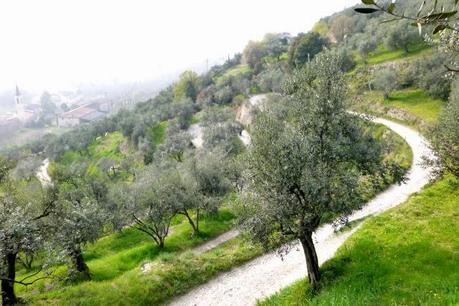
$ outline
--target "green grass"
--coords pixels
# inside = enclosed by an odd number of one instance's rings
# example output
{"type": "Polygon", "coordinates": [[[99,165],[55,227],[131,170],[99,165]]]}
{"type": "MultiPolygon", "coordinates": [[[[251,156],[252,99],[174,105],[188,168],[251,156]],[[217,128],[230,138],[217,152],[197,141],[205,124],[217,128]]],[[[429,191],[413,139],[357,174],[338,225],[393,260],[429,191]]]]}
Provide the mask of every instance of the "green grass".
{"type": "MultiPolygon", "coordinates": [[[[411,166],[413,158],[412,150],[403,138],[382,124],[368,124],[368,131],[376,140],[384,142],[384,161],[396,162],[405,172],[408,171],[411,166]]],[[[362,177],[360,181],[360,191],[362,198],[362,204],[363,204],[375,197],[379,193],[387,189],[390,185],[394,183],[394,178],[389,175],[391,174],[386,174],[385,180],[381,179],[375,179],[375,177],[367,176],[362,177]]],[[[331,216],[331,219],[325,219],[326,222],[330,222],[339,216],[331,216]]]]}
{"type": "Polygon", "coordinates": [[[157,145],[161,144],[164,140],[166,131],[168,126],[168,122],[166,121],[162,121],[162,122],[158,124],[150,129],[150,135],[151,139],[155,145],[157,145]]]}
{"type": "Polygon", "coordinates": [[[322,287],[316,295],[312,294],[306,280],[301,280],[282,290],[268,299],[259,303],[261,305],[459,305],[459,181],[446,176],[409,199],[406,203],[379,216],[371,218],[338,250],[337,255],[322,266],[322,287]]]}
{"type": "MultiPolygon", "coordinates": [[[[87,174],[93,176],[102,176],[103,174],[98,165],[99,161],[103,158],[111,159],[119,163],[125,158],[127,154],[133,154],[133,149],[126,137],[121,134],[123,133],[116,131],[118,132],[107,133],[106,135],[97,137],[85,150],[79,151],[68,151],[64,153],[57,163],[59,165],[66,167],[70,166],[73,162],[86,162],[88,166],[87,170],[87,174]],[[125,150],[123,153],[120,147],[125,146],[125,150]]],[[[127,172],[118,171],[116,178],[119,179],[126,179],[130,176],[127,172]]]]}
{"type": "Polygon", "coordinates": [[[44,305],[157,305],[194,287],[210,279],[219,273],[230,269],[262,254],[262,248],[256,246],[240,237],[227,242],[207,252],[200,254],[185,252],[177,256],[162,256],[153,261],[153,270],[144,274],[139,268],[130,270],[114,280],[98,282],[85,282],[80,285],[68,287],[36,295],[31,295],[27,301],[33,304],[44,305]]]}
{"type": "MultiPolygon", "coordinates": [[[[57,296],[69,290],[78,290],[82,287],[89,286],[99,286],[99,283],[114,281],[133,270],[137,271],[143,263],[167,258],[172,259],[197,245],[230,229],[233,225],[234,216],[228,209],[222,208],[218,215],[204,218],[200,221],[201,235],[192,235],[192,229],[182,217],[175,221],[178,225],[173,226],[170,234],[166,239],[166,247],[161,251],[149,236],[133,228],[126,229],[120,233],[109,235],[100,239],[95,243],[85,248],[84,255],[92,275],[92,280],[87,282],[68,284],[51,279],[38,282],[29,289],[48,295],[53,295],[57,296]],[[53,288],[50,292],[45,288],[53,288]]],[[[67,270],[66,266],[59,266],[52,269],[55,277],[62,278],[66,276],[67,270]]],[[[20,296],[31,298],[24,287],[18,285],[16,289],[20,296]]],[[[23,276],[25,271],[19,271],[19,277],[23,276]]],[[[42,273],[35,277],[43,276],[42,273]]]]}
{"type": "Polygon", "coordinates": [[[436,122],[441,111],[443,104],[444,104],[442,100],[433,98],[427,95],[423,90],[419,89],[404,89],[406,90],[397,91],[391,94],[388,99],[384,99],[384,105],[397,108],[402,109],[420,118],[428,123],[432,123],[436,122]]]}
{"type": "Polygon", "coordinates": [[[397,50],[390,50],[385,47],[380,45],[375,52],[371,53],[367,59],[367,64],[374,65],[396,60],[408,58],[412,57],[417,56],[421,53],[428,52],[429,50],[429,46],[423,43],[408,47],[410,48],[408,53],[401,49],[397,50]]]}
{"type": "Polygon", "coordinates": [[[127,140],[120,132],[112,132],[104,136],[100,136],[89,145],[86,150],[82,152],[70,151],[66,151],[60,159],[59,164],[65,165],[69,165],[84,158],[95,164],[102,158],[108,158],[119,161],[124,158],[124,154],[120,150],[120,145],[127,140]]]}
{"type": "MultiPolygon", "coordinates": [[[[233,225],[233,214],[226,209],[222,209],[218,217],[206,219],[200,224],[204,234],[199,237],[191,237],[191,227],[181,218],[175,220],[172,234],[166,239],[166,250],[160,251],[148,236],[132,228],[127,229],[120,233],[109,235],[100,239],[96,243],[85,248],[84,255],[92,274],[92,280],[78,283],[64,283],[53,279],[42,281],[27,289],[17,286],[19,296],[32,304],[115,305],[128,305],[156,304],[186,291],[210,279],[220,272],[228,270],[261,254],[264,250],[240,238],[235,239],[211,251],[200,255],[194,254],[188,251],[198,244],[227,230],[233,225]],[[140,267],[147,262],[152,263],[154,267],[152,271],[146,274],[141,272],[140,267]]],[[[406,143],[394,133],[388,131],[383,125],[371,125],[371,131],[376,138],[390,140],[396,142],[394,149],[402,155],[406,154],[405,159],[411,159],[411,150],[405,151],[406,143]]],[[[64,265],[55,269],[54,276],[65,277],[67,269],[64,265]]],[[[234,194],[230,194],[223,202],[228,203],[238,200],[234,194]]],[[[19,278],[25,274],[21,270],[19,278]]]]}
{"type": "Polygon", "coordinates": [[[280,61],[287,61],[288,59],[288,52],[284,52],[284,54],[283,52],[279,58],[280,61]]]}
{"type": "Polygon", "coordinates": [[[125,137],[123,136],[121,132],[113,132],[109,133],[105,136],[98,137],[87,149],[89,156],[91,156],[91,159],[98,160],[101,158],[109,158],[115,160],[120,160],[124,158],[124,155],[120,151],[119,146],[125,141],[125,137]]]}
{"type": "Polygon", "coordinates": [[[219,83],[230,77],[235,76],[241,75],[241,74],[245,75],[250,73],[251,71],[250,67],[247,65],[243,64],[239,64],[239,65],[233,67],[227,70],[221,75],[215,78],[215,82],[218,83],[219,83]]]}
{"type": "Polygon", "coordinates": [[[191,119],[189,123],[190,125],[200,123],[202,119],[203,112],[202,111],[195,113],[191,118],[191,119]]]}
{"type": "Polygon", "coordinates": [[[422,89],[409,88],[402,90],[396,91],[391,94],[388,99],[384,99],[382,93],[378,91],[370,91],[364,92],[353,99],[353,104],[349,106],[354,110],[383,117],[387,117],[392,120],[398,121],[404,124],[409,125],[419,130],[423,131],[427,129],[437,122],[439,115],[444,104],[442,100],[433,98],[427,95],[422,89]]]}
{"type": "Polygon", "coordinates": [[[411,167],[413,159],[413,154],[411,149],[407,142],[399,135],[392,131],[384,125],[380,124],[375,124],[372,131],[372,135],[379,141],[385,141],[388,150],[385,154],[384,158],[387,160],[393,161],[400,165],[403,168],[407,170],[411,167]]]}

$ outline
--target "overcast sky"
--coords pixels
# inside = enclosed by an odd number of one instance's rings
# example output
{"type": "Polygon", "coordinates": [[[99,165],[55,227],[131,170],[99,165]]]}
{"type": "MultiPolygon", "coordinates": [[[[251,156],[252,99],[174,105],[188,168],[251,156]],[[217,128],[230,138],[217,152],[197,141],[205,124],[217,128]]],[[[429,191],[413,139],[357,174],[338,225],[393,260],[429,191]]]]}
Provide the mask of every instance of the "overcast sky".
{"type": "Polygon", "coordinates": [[[358,2],[358,0],[275,0],[127,0],[123,1],[107,0],[10,0],[0,2],[0,89],[10,88],[17,83],[25,89],[54,89],[75,86],[81,82],[133,81],[156,78],[165,73],[172,72],[205,63],[206,58],[213,59],[221,58],[241,51],[249,39],[260,39],[266,32],[289,32],[294,34],[308,31],[317,20],[358,2]]]}

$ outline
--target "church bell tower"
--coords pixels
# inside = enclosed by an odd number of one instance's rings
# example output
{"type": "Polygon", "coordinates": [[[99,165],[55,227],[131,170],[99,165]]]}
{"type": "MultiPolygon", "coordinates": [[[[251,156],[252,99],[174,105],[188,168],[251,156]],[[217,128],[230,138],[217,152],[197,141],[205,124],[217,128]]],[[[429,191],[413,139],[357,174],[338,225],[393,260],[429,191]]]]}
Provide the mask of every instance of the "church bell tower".
{"type": "Polygon", "coordinates": [[[16,115],[21,118],[24,112],[24,106],[22,94],[21,94],[17,85],[16,84],[15,98],[14,96],[15,103],[16,115]]]}

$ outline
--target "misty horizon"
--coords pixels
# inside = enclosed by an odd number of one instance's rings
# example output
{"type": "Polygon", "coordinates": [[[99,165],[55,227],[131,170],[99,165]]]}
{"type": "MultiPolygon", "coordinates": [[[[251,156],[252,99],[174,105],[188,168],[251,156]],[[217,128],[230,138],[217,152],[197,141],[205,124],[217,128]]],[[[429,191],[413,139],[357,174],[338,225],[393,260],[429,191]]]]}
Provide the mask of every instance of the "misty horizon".
{"type": "Polygon", "coordinates": [[[266,33],[287,32],[293,34],[307,31],[321,18],[358,2],[351,0],[336,0],[331,3],[314,3],[314,10],[308,9],[308,4],[304,1],[289,0],[280,7],[274,2],[255,1],[248,3],[240,1],[232,2],[225,6],[208,1],[189,2],[177,1],[157,4],[146,1],[137,1],[128,3],[100,1],[96,3],[85,1],[66,3],[51,0],[38,2],[30,1],[14,1],[0,4],[0,32],[7,47],[0,52],[0,91],[11,90],[17,85],[26,90],[38,92],[46,90],[75,90],[82,84],[111,85],[153,81],[166,77],[173,78],[188,68],[202,73],[207,67],[221,63],[227,58],[242,51],[248,41],[261,39],[266,33]],[[293,11],[288,9],[293,6],[297,8],[293,11]],[[226,14],[221,14],[223,6],[226,14]]]}

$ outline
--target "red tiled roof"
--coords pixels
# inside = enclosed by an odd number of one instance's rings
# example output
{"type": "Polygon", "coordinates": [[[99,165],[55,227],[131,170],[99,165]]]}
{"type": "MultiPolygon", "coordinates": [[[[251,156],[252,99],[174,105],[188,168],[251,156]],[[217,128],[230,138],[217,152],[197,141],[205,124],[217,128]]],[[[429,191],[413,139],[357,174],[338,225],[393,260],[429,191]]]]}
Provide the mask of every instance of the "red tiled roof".
{"type": "Polygon", "coordinates": [[[60,115],[63,118],[80,118],[89,114],[97,111],[96,109],[90,108],[86,106],[82,106],[64,113],[60,115]]]}

